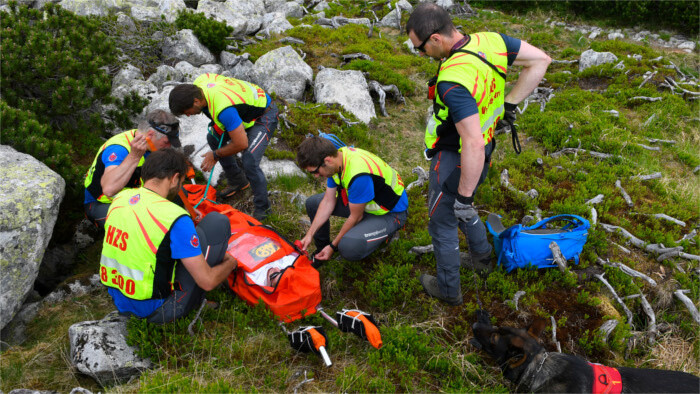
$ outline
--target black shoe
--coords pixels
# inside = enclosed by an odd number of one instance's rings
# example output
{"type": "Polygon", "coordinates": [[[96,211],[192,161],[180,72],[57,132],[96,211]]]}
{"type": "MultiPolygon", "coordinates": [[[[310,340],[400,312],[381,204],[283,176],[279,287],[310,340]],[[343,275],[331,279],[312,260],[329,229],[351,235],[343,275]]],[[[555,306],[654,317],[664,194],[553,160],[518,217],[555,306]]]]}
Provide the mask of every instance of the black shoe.
{"type": "Polygon", "coordinates": [[[228,186],[222,190],[218,192],[217,193],[217,197],[221,199],[224,199],[232,197],[237,193],[246,189],[250,187],[250,185],[246,180],[245,184],[241,185],[228,186]]]}
{"type": "Polygon", "coordinates": [[[429,296],[436,298],[450,305],[454,306],[458,306],[463,304],[463,298],[460,292],[459,297],[453,298],[444,297],[440,291],[437,281],[437,278],[431,275],[423,274],[418,278],[425,291],[429,296]]]}
{"type": "Polygon", "coordinates": [[[256,209],[254,211],[253,216],[255,219],[261,222],[266,219],[269,215],[269,209],[267,210],[256,209]]]}
{"type": "Polygon", "coordinates": [[[482,254],[471,253],[463,259],[462,258],[461,265],[466,268],[472,269],[479,274],[489,274],[494,270],[495,266],[491,258],[491,250],[489,252],[482,254]]]}

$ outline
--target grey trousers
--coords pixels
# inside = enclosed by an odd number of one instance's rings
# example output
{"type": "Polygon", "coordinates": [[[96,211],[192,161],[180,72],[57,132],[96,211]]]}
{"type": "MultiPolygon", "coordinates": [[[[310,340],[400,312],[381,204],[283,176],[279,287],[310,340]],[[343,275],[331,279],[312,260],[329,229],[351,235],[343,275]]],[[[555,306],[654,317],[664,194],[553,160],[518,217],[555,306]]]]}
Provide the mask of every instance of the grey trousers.
{"type": "MultiPolygon", "coordinates": [[[[391,212],[384,215],[375,215],[365,213],[363,219],[348,231],[341,239],[338,247],[341,257],[350,261],[356,261],[364,258],[380,247],[382,243],[397,231],[404,226],[407,218],[407,211],[395,213],[391,212]]],[[[330,244],[330,224],[327,220],[314,235],[314,241],[318,250],[330,244]]],[[[324,193],[320,193],[309,197],[306,201],[306,210],[312,222],[316,214],[324,193]]],[[[347,218],[350,214],[349,206],[343,204],[342,199],[338,198],[332,215],[347,218]]]]}
{"type": "MultiPolygon", "coordinates": [[[[428,212],[429,216],[429,233],[432,238],[436,260],[438,285],[443,296],[450,298],[457,298],[461,295],[460,276],[460,265],[458,228],[467,236],[470,253],[483,254],[491,252],[491,246],[487,240],[485,226],[477,214],[470,223],[460,223],[455,216],[453,206],[455,201],[460,172],[460,153],[451,151],[441,151],[432,156],[429,178],[428,212]]],[[[486,146],[486,156],[484,166],[477,187],[487,178],[491,156],[496,143],[492,143],[486,146]]]]}
{"type": "MultiPolygon", "coordinates": [[[[267,180],[260,166],[260,162],[278,124],[278,110],[274,102],[271,102],[266,112],[256,120],[254,125],[246,130],[248,141],[248,148],[242,152],[242,169],[251,186],[255,210],[268,212],[270,205],[267,193],[267,180]]],[[[222,157],[219,161],[230,184],[240,176],[241,170],[236,161],[235,156],[222,157]]],[[[219,149],[220,144],[219,137],[208,133],[207,140],[209,147],[213,150],[219,149]]],[[[221,146],[226,145],[230,140],[229,134],[223,133],[221,146]]]]}
{"type": "Polygon", "coordinates": [[[112,204],[98,202],[97,200],[92,202],[84,205],[84,209],[85,213],[87,219],[100,229],[104,229],[104,225],[109,208],[112,204]]]}
{"type": "MultiPolygon", "coordinates": [[[[177,263],[175,270],[175,289],[159,308],[146,318],[150,323],[161,324],[170,322],[186,315],[201,304],[206,292],[198,286],[193,278],[182,263],[177,263]]],[[[226,253],[231,232],[230,227],[230,222],[226,216],[213,211],[205,216],[196,228],[200,241],[200,246],[208,264],[212,267],[221,263],[226,253]]]]}

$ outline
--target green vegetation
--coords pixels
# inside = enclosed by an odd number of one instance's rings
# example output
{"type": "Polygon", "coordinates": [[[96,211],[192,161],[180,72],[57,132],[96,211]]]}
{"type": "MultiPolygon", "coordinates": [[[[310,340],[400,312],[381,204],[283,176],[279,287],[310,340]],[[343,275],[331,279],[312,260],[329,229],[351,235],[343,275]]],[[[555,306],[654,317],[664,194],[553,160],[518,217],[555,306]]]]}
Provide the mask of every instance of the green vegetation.
{"type": "Polygon", "coordinates": [[[216,55],[225,49],[227,45],[226,38],[233,32],[233,28],[224,23],[208,17],[201,13],[196,13],[188,10],[184,10],[179,13],[175,23],[178,29],[191,29],[199,41],[216,55]]]}
{"type": "MultiPolygon", "coordinates": [[[[674,369],[700,374],[698,328],[672,292],[684,288],[692,300],[700,299],[699,263],[678,258],[661,262],[598,226],[592,226],[578,266],[570,262],[570,271],[523,269],[507,274],[501,268],[484,278],[462,269],[463,307],[450,307],[425,295],[417,278],[422,273],[435,274],[435,257],[430,253],[418,256],[408,250],[431,243],[428,231],[427,185],[409,190],[409,219],[397,238],[360,263],[332,259],[320,268],[324,309],[330,314],[345,307],[370,311],[380,324],[384,346],[377,350],[355,336],[340,332],[317,314],[285,326],[290,329],[311,325],[323,325],[328,335],[328,349],[335,366],[327,369],[317,357],[292,351],[281,328],[262,306],[251,307],[221,288],[206,297],[220,303],[218,310],[205,309],[192,337],[186,333],[193,316],[171,325],[155,326],[136,319],[129,321],[129,341],[156,364],[136,381],[105,390],[123,392],[337,391],[342,392],[507,392],[514,388],[502,377],[498,365],[469,344],[475,312],[482,303],[496,325],[525,327],[536,318],[555,319],[561,350],[609,365],[674,369]],[[641,292],[649,300],[663,331],[652,345],[637,333],[649,328],[637,295],[641,292]],[[598,257],[625,264],[657,280],[657,287],[595,263],[598,257]],[[603,274],[624,300],[635,316],[631,322],[594,274],[603,274]],[[598,329],[610,318],[620,322],[606,340],[598,329]],[[513,296],[523,290],[516,307],[513,296]],[[625,254],[617,244],[632,250],[625,254]]],[[[693,169],[700,164],[699,101],[671,93],[664,85],[666,76],[680,80],[670,61],[688,75],[698,76],[697,54],[676,53],[641,42],[596,40],[545,22],[553,13],[532,10],[526,17],[480,10],[476,16],[455,21],[469,31],[496,30],[543,47],[553,59],[575,60],[587,49],[614,52],[619,61],[578,72],[578,64],[551,64],[541,86],[555,89],[543,110],[535,101],[516,119],[524,151],[514,155],[509,135],[496,136],[498,145],[486,182],[480,186],[475,200],[482,219],[490,212],[502,214],[505,226],[519,223],[525,215],[570,213],[593,219],[588,200],[601,193],[605,199],[595,206],[597,221],[621,226],[646,242],[683,247],[685,253],[700,254],[699,237],[676,243],[700,223],[700,179],[693,169]],[[506,169],[516,190],[538,189],[539,198],[528,199],[500,185],[500,173],[506,169]],[[586,152],[552,155],[564,148],[577,148],[614,155],[606,160],[593,157],[586,152]],[[629,208],[614,183],[618,178],[635,203],[629,208]],[[661,212],[688,223],[684,228],[653,216],[661,212]],[[661,172],[664,178],[642,182],[633,176],[661,172]],[[662,97],[661,102],[634,101],[635,96],[662,97]],[[648,142],[653,139],[675,140],[675,144],[648,142]],[[640,88],[647,72],[658,72],[640,88]],[[643,149],[640,144],[660,147],[658,151],[643,149]],[[613,67],[622,61],[623,71],[613,67]]],[[[379,117],[368,124],[347,124],[357,119],[339,106],[313,103],[312,91],[297,103],[275,98],[285,119],[266,153],[269,159],[294,159],[296,148],[307,134],[334,133],[345,142],[377,153],[400,173],[405,184],[416,181],[415,166],[428,167],[421,154],[427,107],[425,80],[435,73],[437,62],[407,52],[404,32],[376,27],[370,39],[364,26],[348,25],[333,30],[310,24],[308,15],[284,35],[305,40],[305,45],[291,44],[306,53],[305,61],[316,71],[318,66],[360,70],[383,84],[396,84],[407,99],[404,105],[387,100],[388,117],[379,117]],[[362,52],[373,58],[342,64],[341,54],[362,52]]],[[[77,321],[98,319],[111,309],[111,301],[103,289],[94,294],[73,298],[42,311],[29,325],[27,342],[2,353],[0,390],[8,391],[18,387],[67,391],[78,385],[101,392],[94,381],[70,371],[66,328],[77,321]]],[[[4,81],[19,78],[6,71],[21,47],[7,42],[16,29],[2,14],[2,96],[3,142],[30,153],[66,173],[72,172],[71,161],[82,156],[66,142],[80,138],[91,161],[93,154],[84,133],[68,134],[53,127],[65,118],[37,114],[27,98],[15,99],[20,93],[4,81]],[[15,134],[4,131],[13,128],[25,130],[15,134]]],[[[296,194],[310,195],[324,191],[324,181],[310,177],[280,177],[269,182],[274,209],[267,222],[291,240],[304,236],[306,213],[296,194]]],[[[343,0],[331,3],[326,16],[381,18],[389,9],[383,4],[343,0]]],[[[244,48],[254,60],[283,44],[274,37],[244,48]]],[[[99,245],[80,257],[84,271],[93,273],[99,254],[99,245]]],[[[137,26],[143,34],[157,28],[170,34],[176,27],[161,23],[137,26]]],[[[656,6],[644,2],[614,4],[644,13],[656,6]]],[[[86,30],[126,51],[130,45],[94,30],[86,30]]],[[[144,57],[138,63],[145,75],[158,64],[158,58],[144,57]]],[[[249,192],[231,202],[238,209],[251,211],[249,192]]],[[[566,11],[587,5],[577,2],[547,3],[566,11]]],[[[551,326],[540,339],[548,350],[554,349],[551,326]]],[[[520,70],[515,66],[509,74],[507,89],[511,89],[520,70]]],[[[109,75],[96,71],[99,81],[109,87],[109,75]]],[[[343,221],[331,219],[332,230],[337,232],[343,221]]],[[[535,3],[507,3],[524,9],[535,3]]],[[[459,250],[467,252],[467,242],[462,236],[459,250]]],[[[69,114],[89,118],[91,111],[69,114]]],[[[697,92],[697,85],[684,84],[684,88],[697,92]]],[[[672,10],[677,2],[665,2],[672,10]]],[[[34,25],[44,23],[34,16],[34,25]]]]}

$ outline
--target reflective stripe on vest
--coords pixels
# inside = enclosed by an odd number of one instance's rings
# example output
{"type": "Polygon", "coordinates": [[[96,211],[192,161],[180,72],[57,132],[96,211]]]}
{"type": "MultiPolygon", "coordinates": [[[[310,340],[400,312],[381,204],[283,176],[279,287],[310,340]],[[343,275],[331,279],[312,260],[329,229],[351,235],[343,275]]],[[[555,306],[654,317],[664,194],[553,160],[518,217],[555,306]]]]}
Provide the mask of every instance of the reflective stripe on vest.
{"type": "Polygon", "coordinates": [[[173,260],[167,261],[172,264],[166,271],[167,277],[156,278],[156,264],[161,264],[157,259],[157,251],[175,221],[182,216],[187,215],[185,210],[157,194],[145,188],[124,190],[117,195],[111,205],[105,224],[105,235],[100,263],[100,276],[102,284],[118,289],[127,297],[137,300],[165,297],[172,289],[175,269],[173,260]],[[155,293],[156,288],[161,291],[155,293]]]}
{"type": "MultiPolygon", "coordinates": [[[[113,201],[113,197],[107,196],[102,193],[101,178],[104,173],[104,166],[100,159],[102,152],[108,147],[114,145],[122,146],[129,152],[132,150],[130,144],[134,137],[137,130],[133,129],[113,136],[102,145],[94,159],[92,164],[85,176],[84,186],[97,201],[108,204],[113,201]],[[95,172],[99,165],[100,170],[95,178],[95,172]]],[[[137,168],[125,188],[132,188],[140,185],[140,168],[146,159],[142,156],[139,161],[137,168]]]]}
{"type": "Polygon", "coordinates": [[[337,150],[343,154],[343,165],[340,174],[333,175],[333,179],[340,188],[347,190],[354,179],[360,175],[369,175],[373,177],[373,181],[380,177],[383,181],[382,183],[374,182],[375,188],[375,195],[374,199],[365,205],[365,212],[376,215],[383,215],[389,212],[396,204],[404,192],[404,184],[399,175],[396,171],[377,156],[367,151],[361,149],[350,147],[343,147],[337,150]]]}
{"type": "MultiPolygon", "coordinates": [[[[502,37],[497,33],[483,33],[470,34],[470,40],[465,46],[454,52],[445,61],[441,63],[436,83],[445,82],[457,83],[467,89],[476,101],[479,113],[480,129],[486,146],[493,137],[496,125],[504,113],[505,80],[488,65],[471,54],[459,50],[468,50],[477,54],[492,64],[504,74],[507,70],[507,51],[502,37]]],[[[434,111],[432,120],[426,128],[425,137],[425,144],[428,149],[461,151],[461,142],[454,123],[449,117],[449,110],[436,93],[433,107],[434,111]]]]}
{"type": "Polygon", "coordinates": [[[213,121],[220,130],[232,131],[225,129],[224,125],[218,119],[219,114],[225,109],[232,106],[234,107],[244,105],[254,107],[255,111],[251,112],[251,116],[246,116],[239,109],[244,128],[248,128],[255,124],[255,119],[262,115],[267,106],[267,96],[263,89],[258,86],[248,82],[215,74],[206,73],[196,78],[193,84],[201,88],[204,94],[211,117],[213,121]]]}

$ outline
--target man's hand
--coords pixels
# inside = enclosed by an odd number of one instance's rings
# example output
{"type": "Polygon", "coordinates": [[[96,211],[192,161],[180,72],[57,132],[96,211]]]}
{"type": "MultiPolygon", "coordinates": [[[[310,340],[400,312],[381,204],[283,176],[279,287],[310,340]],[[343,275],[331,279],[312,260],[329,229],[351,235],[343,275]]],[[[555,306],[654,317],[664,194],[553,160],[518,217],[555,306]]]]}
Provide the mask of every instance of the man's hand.
{"type": "Polygon", "coordinates": [[[312,236],[307,234],[307,235],[303,237],[300,241],[301,247],[302,250],[306,251],[312,240],[312,236]]]}
{"type": "Polygon", "coordinates": [[[213,152],[211,151],[200,156],[203,157],[203,160],[200,167],[203,172],[207,172],[211,170],[214,166],[216,164],[216,160],[214,158],[213,152]]]}
{"type": "Polygon", "coordinates": [[[334,253],[334,252],[333,248],[329,245],[328,245],[315,255],[316,259],[326,261],[331,259],[334,253]]]}
{"type": "Polygon", "coordinates": [[[473,197],[465,197],[460,195],[455,201],[453,208],[454,210],[455,216],[458,220],[466,223],[475,217],[477,213],[476,212],[473,206],[473,197]]]}
{"type": "Polygon", "coordinates": [[[231,271],[235,270],[237,267],[238,263],[237,259],[233,257],[230,253],[225,253],[225,255],[222,261],[222,264],[227,264],[231,266],[231,271]]]}
{"type": "Polygon", "coordinates": [[[516,119],[516,114],[517,104],[513,104],[506,102],[504,104],[505,112],[503,118],[499,121],[497,125],[497,129],[507,126],[511,128],[514,123],[516,119]]]}
{"type": "Polygon", "coordinates": [[[148,148],[148,144],[145,135],[139,132],[136,132],[134,138],[130,144],[131,150],[130,148],[130,153],[136,157],[140,158],[144,155],[148,148]]]}

